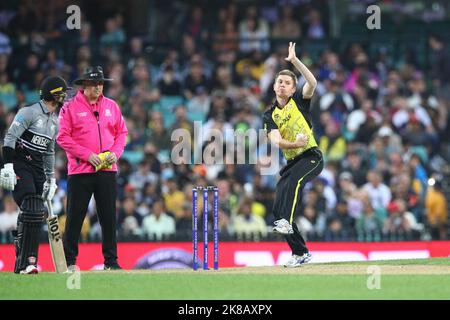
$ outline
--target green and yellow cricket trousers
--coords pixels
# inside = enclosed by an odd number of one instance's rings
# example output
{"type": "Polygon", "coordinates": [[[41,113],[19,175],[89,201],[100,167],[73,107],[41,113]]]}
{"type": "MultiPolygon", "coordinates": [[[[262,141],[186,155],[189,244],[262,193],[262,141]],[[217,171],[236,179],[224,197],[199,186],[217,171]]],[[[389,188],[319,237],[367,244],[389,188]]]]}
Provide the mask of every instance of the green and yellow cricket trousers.
{"type": "Polygon", "coordinates": [[[280,172],[280,179],[277,184],[275,200],[273,208],[273,214],[277,220],[284,218],[293,226],[294,233],[284,236],[290,247],[293,254],[300,255],[308,252],[305,241],[298,229],[295,219],[301,209],[301,193],[306,183],[312,180],[320,174],[324,166],[322,152],[316,147],[307,150],[295,158],[289,161],[285,167],[280,172]]]}

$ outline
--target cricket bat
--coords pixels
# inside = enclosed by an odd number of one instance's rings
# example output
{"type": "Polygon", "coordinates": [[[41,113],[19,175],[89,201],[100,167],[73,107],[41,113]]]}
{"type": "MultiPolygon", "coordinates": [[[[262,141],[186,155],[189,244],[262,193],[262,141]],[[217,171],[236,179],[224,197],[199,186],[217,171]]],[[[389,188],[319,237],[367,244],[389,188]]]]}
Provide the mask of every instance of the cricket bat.
{"type": "Polygon", "coordinates": [[[64,273],[68,271],[63,246],[61,235],[59,230],[58,217],[54,215],[52,205],[50,200],[47,200],[47,202],[49,213],[47,220],[49,241],[50,248],[53,262],[55,269],[56,273],[64,273]]]}

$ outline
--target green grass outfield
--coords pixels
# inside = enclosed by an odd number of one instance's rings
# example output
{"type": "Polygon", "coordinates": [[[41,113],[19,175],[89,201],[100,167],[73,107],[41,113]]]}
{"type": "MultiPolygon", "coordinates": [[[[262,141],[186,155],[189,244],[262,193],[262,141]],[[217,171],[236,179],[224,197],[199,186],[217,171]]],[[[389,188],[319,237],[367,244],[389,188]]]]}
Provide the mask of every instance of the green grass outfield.
{"type": "Polygon", "coordinates": [[[290,300],[325,299],[450,299],[450,258],[435,258],[429,259],[337,263],[323,264],[310,264],[294,269],[279,267],[225,268],[218,271],[169,270],[115,271],[91,271],[78,274],[67,274],[43,273],[27,276],[8,273],[0,273],[0,299],[131,299],[182,300],[186,299],[217,300],[245,300],[249,299],[290,300]],[[368,266],[377,266],[375,271],[380,273],[380,289],[368,290],[367,282],[374,284],[374,274],[368,274],[368,266]],[[76,278],[79,274],[80,289],[67,289],[67,282],[73,286],[77,284],[76,278]]]}

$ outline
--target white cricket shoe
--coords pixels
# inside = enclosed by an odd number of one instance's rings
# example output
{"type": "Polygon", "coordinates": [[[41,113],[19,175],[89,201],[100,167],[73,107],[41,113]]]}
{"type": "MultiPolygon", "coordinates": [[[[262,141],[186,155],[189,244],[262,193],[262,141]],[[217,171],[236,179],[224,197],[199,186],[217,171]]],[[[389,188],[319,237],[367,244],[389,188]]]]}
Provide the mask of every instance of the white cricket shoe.
{"type": "Polygon", "coordinates": [[[294,232],[292,226],[285,218],[278,220],[274,221],[275,227],[273,227],[273,232],[287,235],[288,234],[293,234],[294,232]]]}
{"type": "Polygon", "coordinates": [[[288,268],[292,268],[299,267],[303,264],[307,263],[312,260],[312,256],[310,253],[306,253],[302,255],[301,256],[293,254],[289,260],[288,260],[284,266],[288,268]]]}
{"type": "Polygon", "coordinates": [[[20,271],[20,274],[38,274],[38,268],[34,265],[28,265],[25,269],[20,271]]]}

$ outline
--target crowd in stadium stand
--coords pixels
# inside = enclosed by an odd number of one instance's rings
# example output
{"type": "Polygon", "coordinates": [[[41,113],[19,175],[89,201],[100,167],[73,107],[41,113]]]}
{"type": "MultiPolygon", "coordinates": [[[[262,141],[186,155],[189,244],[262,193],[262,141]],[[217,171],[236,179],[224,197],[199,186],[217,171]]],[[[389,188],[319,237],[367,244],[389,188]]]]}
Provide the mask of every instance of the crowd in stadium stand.
{"type": "MultiPolygon", "coordinates": [[[[130,34],[124,26],[124,16],[119,14],[109,16],[97,34],[91,22],[83,19],[80,31],[67,30],[62,16],[45,6],[38,7],[27,1],[13,14],[0,16],[0,135],[2,139],[17,110],[39,99],[38,86],[46,75],[60,75],[70,82],[82,74],[87,66],[100,64],[113,82],[105,87],[105,95],[114,99],[121,106],[129,132],[125,153],[119,161],[117,214],[120,239],[142,240],[189,239],[192,223],[192,186],[213,185],[219,188],[220,199],[219,214],[221,237],[229,236],[244,240],[259,240],[269,236],[274,217],[271,212],[277,175],[261,175],[262,160],[254,164],[174,164],[171,160],[171,132],[181,127],[194,134],[194,121],[202,121],[203,129],[238,130],[261,129],[263,112],[274,99],[272,85],[276,72],[289,67],[286,60],[288,41],[298,40],[298,56],[316,75],[318,86],[312,102],[316,138],[325,156],[326,166],[319,178],[309,184],[303,198],[298,224],[306,239],[331,241],[344,240],[370,241],[424,239],[448,239],[448,208],[443,189],[444,173],[448,169],[450,157],[449,92],[450,56],[440,36],[430,36],[427,45],[429,51],[428,70],[410,58],[402,55],[395,60],[382,49],[371,53],[361,42],[350,43],[341,50],[325,49],[315,56],[302,49],[302,40],[328,39],[328,28],[320,11],[307,6],[300,11],[298,6],[280,6],[279,10],[263,11],[254,6],[240,7],[232,3],[212,13],[200,7],[187,7],[176,15],[167,13],[158,29],[161,39],[177,32],[181,41],[161,48],[150,44],[145,36],[130,34]],[[175,31],[169,21],[178,21],[175,31]]],[[[0,242],[11,241],[8,231],[15,228],[18,209],[9,193],[0,190],[0,242]]],[[[54,208],[64,226],[67,174],[65,153],[58,149],[56,160],[58,190],[54,200],[54,208]]],[[[84,241],[99,239],[100,228],[92,202],[81,234],[84,241]]],[[[299,88],[305,83],[300,79],[299,88]]]]}

